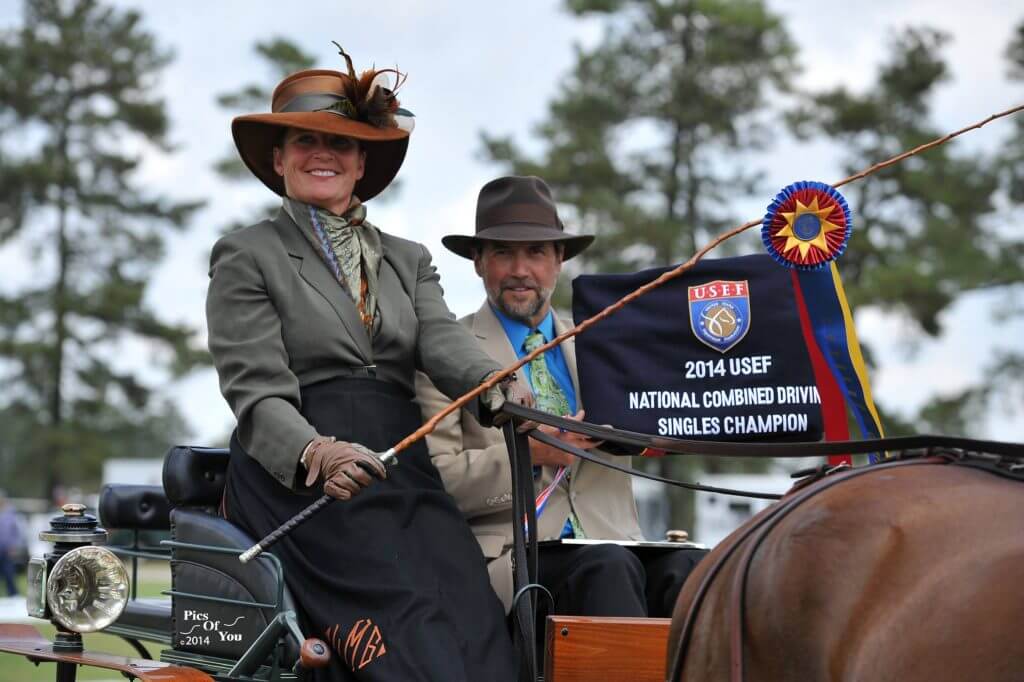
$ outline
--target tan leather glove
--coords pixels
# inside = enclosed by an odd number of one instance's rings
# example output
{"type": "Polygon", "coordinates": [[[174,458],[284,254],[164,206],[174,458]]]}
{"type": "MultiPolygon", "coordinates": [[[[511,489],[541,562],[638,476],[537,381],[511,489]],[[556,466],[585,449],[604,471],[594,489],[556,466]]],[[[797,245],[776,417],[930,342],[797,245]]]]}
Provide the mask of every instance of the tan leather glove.
{"type": "MultiPolygon", "coordinates": [[[[518,381],[517,376],[514,372],[480,395],[480,400],[484,407],[492,413],[492,425],[501,426],[509,417],[498,413],[506,400],[516,404],[528,407],[534,407],[534,397],[529,388],[518,381]]],[[[496,373],[492,372],[485,377],[484,382],[496,373]]]]}
{"type": "Polygon", "coordinates": [[[308,470],[305,485],[312,486],[318,479],[323,481],[325,494],[338,499],[347,500],[372,483],[374,477],[382,480],[387,477],[386,469],[374,452],[359,444],[338,441],[334,438],[318,436],[309,444],[304,452],[303,461],[308,470]]]}

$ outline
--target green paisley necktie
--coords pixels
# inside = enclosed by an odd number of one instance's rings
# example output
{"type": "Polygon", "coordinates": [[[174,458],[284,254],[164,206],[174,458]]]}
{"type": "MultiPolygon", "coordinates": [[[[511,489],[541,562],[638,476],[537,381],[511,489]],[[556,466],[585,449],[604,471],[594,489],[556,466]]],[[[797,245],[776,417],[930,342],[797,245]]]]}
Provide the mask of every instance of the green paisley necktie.
{"type": "MultiPolygon", "coordinates": [[[[558,416],[564,416],[569,413],[569,405],[565,395],[548,369],[544,353],[530,361],[530,378],[536,402],[537,409],[558,416]]],[[[528,354],[545,343],[543,334],[538,330],[528,335],[524,343],[524,348],[528,354]]]]}
{"type": "MultiPolygon", "coordinates": [[[[535,398],[537,409],[558,416],[566,416],[570,411],[568,401],[564,392],[550,372],[545,359],[545,354],[541,353],[529,363],[530,371],[530,380],[535,398]]],[[[535,331],[528,335],[524,343],[524,349],[529,353],[544,344],[543,334],[539,331],[535,331]]],[[[570,512],[568,520],[572,526],[574,537],[579,538],[585,537],[575,513],[570,512]]],[[[568,484],[569,478],[567,471],[563,484],[568,484]]]]}

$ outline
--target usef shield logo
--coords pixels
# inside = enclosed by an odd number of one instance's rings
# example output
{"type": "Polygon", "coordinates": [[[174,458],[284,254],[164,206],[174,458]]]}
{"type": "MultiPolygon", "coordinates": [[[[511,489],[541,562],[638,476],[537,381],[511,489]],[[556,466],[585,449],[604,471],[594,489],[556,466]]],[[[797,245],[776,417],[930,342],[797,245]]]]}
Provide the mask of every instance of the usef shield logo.
{"type": "Polygon", "coordinates": [[[722,353],[727,352],[743,339],[750,327],[750,308],[748,282],[715,280],[701,285],[688,287],[688,294],[691,328],[699,340],[714,349],[722,353]]]}

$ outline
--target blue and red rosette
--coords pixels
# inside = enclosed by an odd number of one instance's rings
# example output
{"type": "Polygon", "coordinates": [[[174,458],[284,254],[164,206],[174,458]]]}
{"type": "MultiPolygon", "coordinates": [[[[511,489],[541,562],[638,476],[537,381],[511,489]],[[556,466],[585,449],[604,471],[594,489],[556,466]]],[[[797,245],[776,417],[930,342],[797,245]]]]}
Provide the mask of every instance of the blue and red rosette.
{"type": "Polygon", "coordinates": [[[762,224],[762,240],[770,255],[778,262],[788,267],[803,270],[815,270],[825,267],[829,261],[836,259],[845,251],[852,229],[852,217],[847,202],[838,191],[824,183],[812,181],[800,181],[787,186],[778,193],[768,208],[762,224]]]}

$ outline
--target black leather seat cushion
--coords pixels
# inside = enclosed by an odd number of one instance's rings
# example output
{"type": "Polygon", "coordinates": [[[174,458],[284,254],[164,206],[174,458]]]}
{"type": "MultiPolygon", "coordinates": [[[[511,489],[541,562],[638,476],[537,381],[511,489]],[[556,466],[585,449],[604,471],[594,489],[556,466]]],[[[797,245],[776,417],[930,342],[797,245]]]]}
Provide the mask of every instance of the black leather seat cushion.
{"type": "MultiPolygon", "coordinates": [[[[175,596],[173,613],[174,648],[236,659],[250,645],[273,617],[274,610],[239,606],[175,596]],[[210,620],[216,625],[205,625],[210,620]]],[[[276,574],[269,560],[261,559],[242,565],[235,554],[214,553],[188,548],[175,547],[172,551],[172,582],[175,591],[271,604],[278,600],[276,574]]],[[[172,536],[174,541],[244,550],[256,543],[241,530],[222,518],[200,510],[177,508],[172,511],[172,536]]],[[[297,659],[298,647],[288,638],[287,657],[290,665],[297,659]]],[[[294,602],[285,586],[281,609],[295,609],[294,602]]]]}
{"type": "MultiPolygon", "coordinates": [[[[174,596],[171,616],[174,649],[227,658],[238,658],[255,640],[275,615],[274,608],[259,608],[216,602],[179,595],[183,593],[236,600],[247,603],[275,604],[278,600],[277,574],[269,560],[259,559],[243,566],[236,555],[173,546],[171,565],[173,591],[180,594],[174,596]]],[[[163,472],[163,487],[173,507],[170,515],[172,539],[177,542],[241,550],[247,549],[256,543],[241,530],[217,514],[223,493],[230,455],[227,449],[178,446],[171,449],[165,458],[163,472]]],[[[286,665],[290,667],[297,660],[299,645],[286,637],[286,665]]],[[[293,600],[285,586],[280,606],[280,610],[295,609],[293,600]]]]}
{"type": "Polygon", "coordinates": [[[99,509],[100,520],[105,528],[110,529],[168,530],[170,526],[170,503],[161,486],[109,484],[103,487],[100,494],[99,509]]]}

